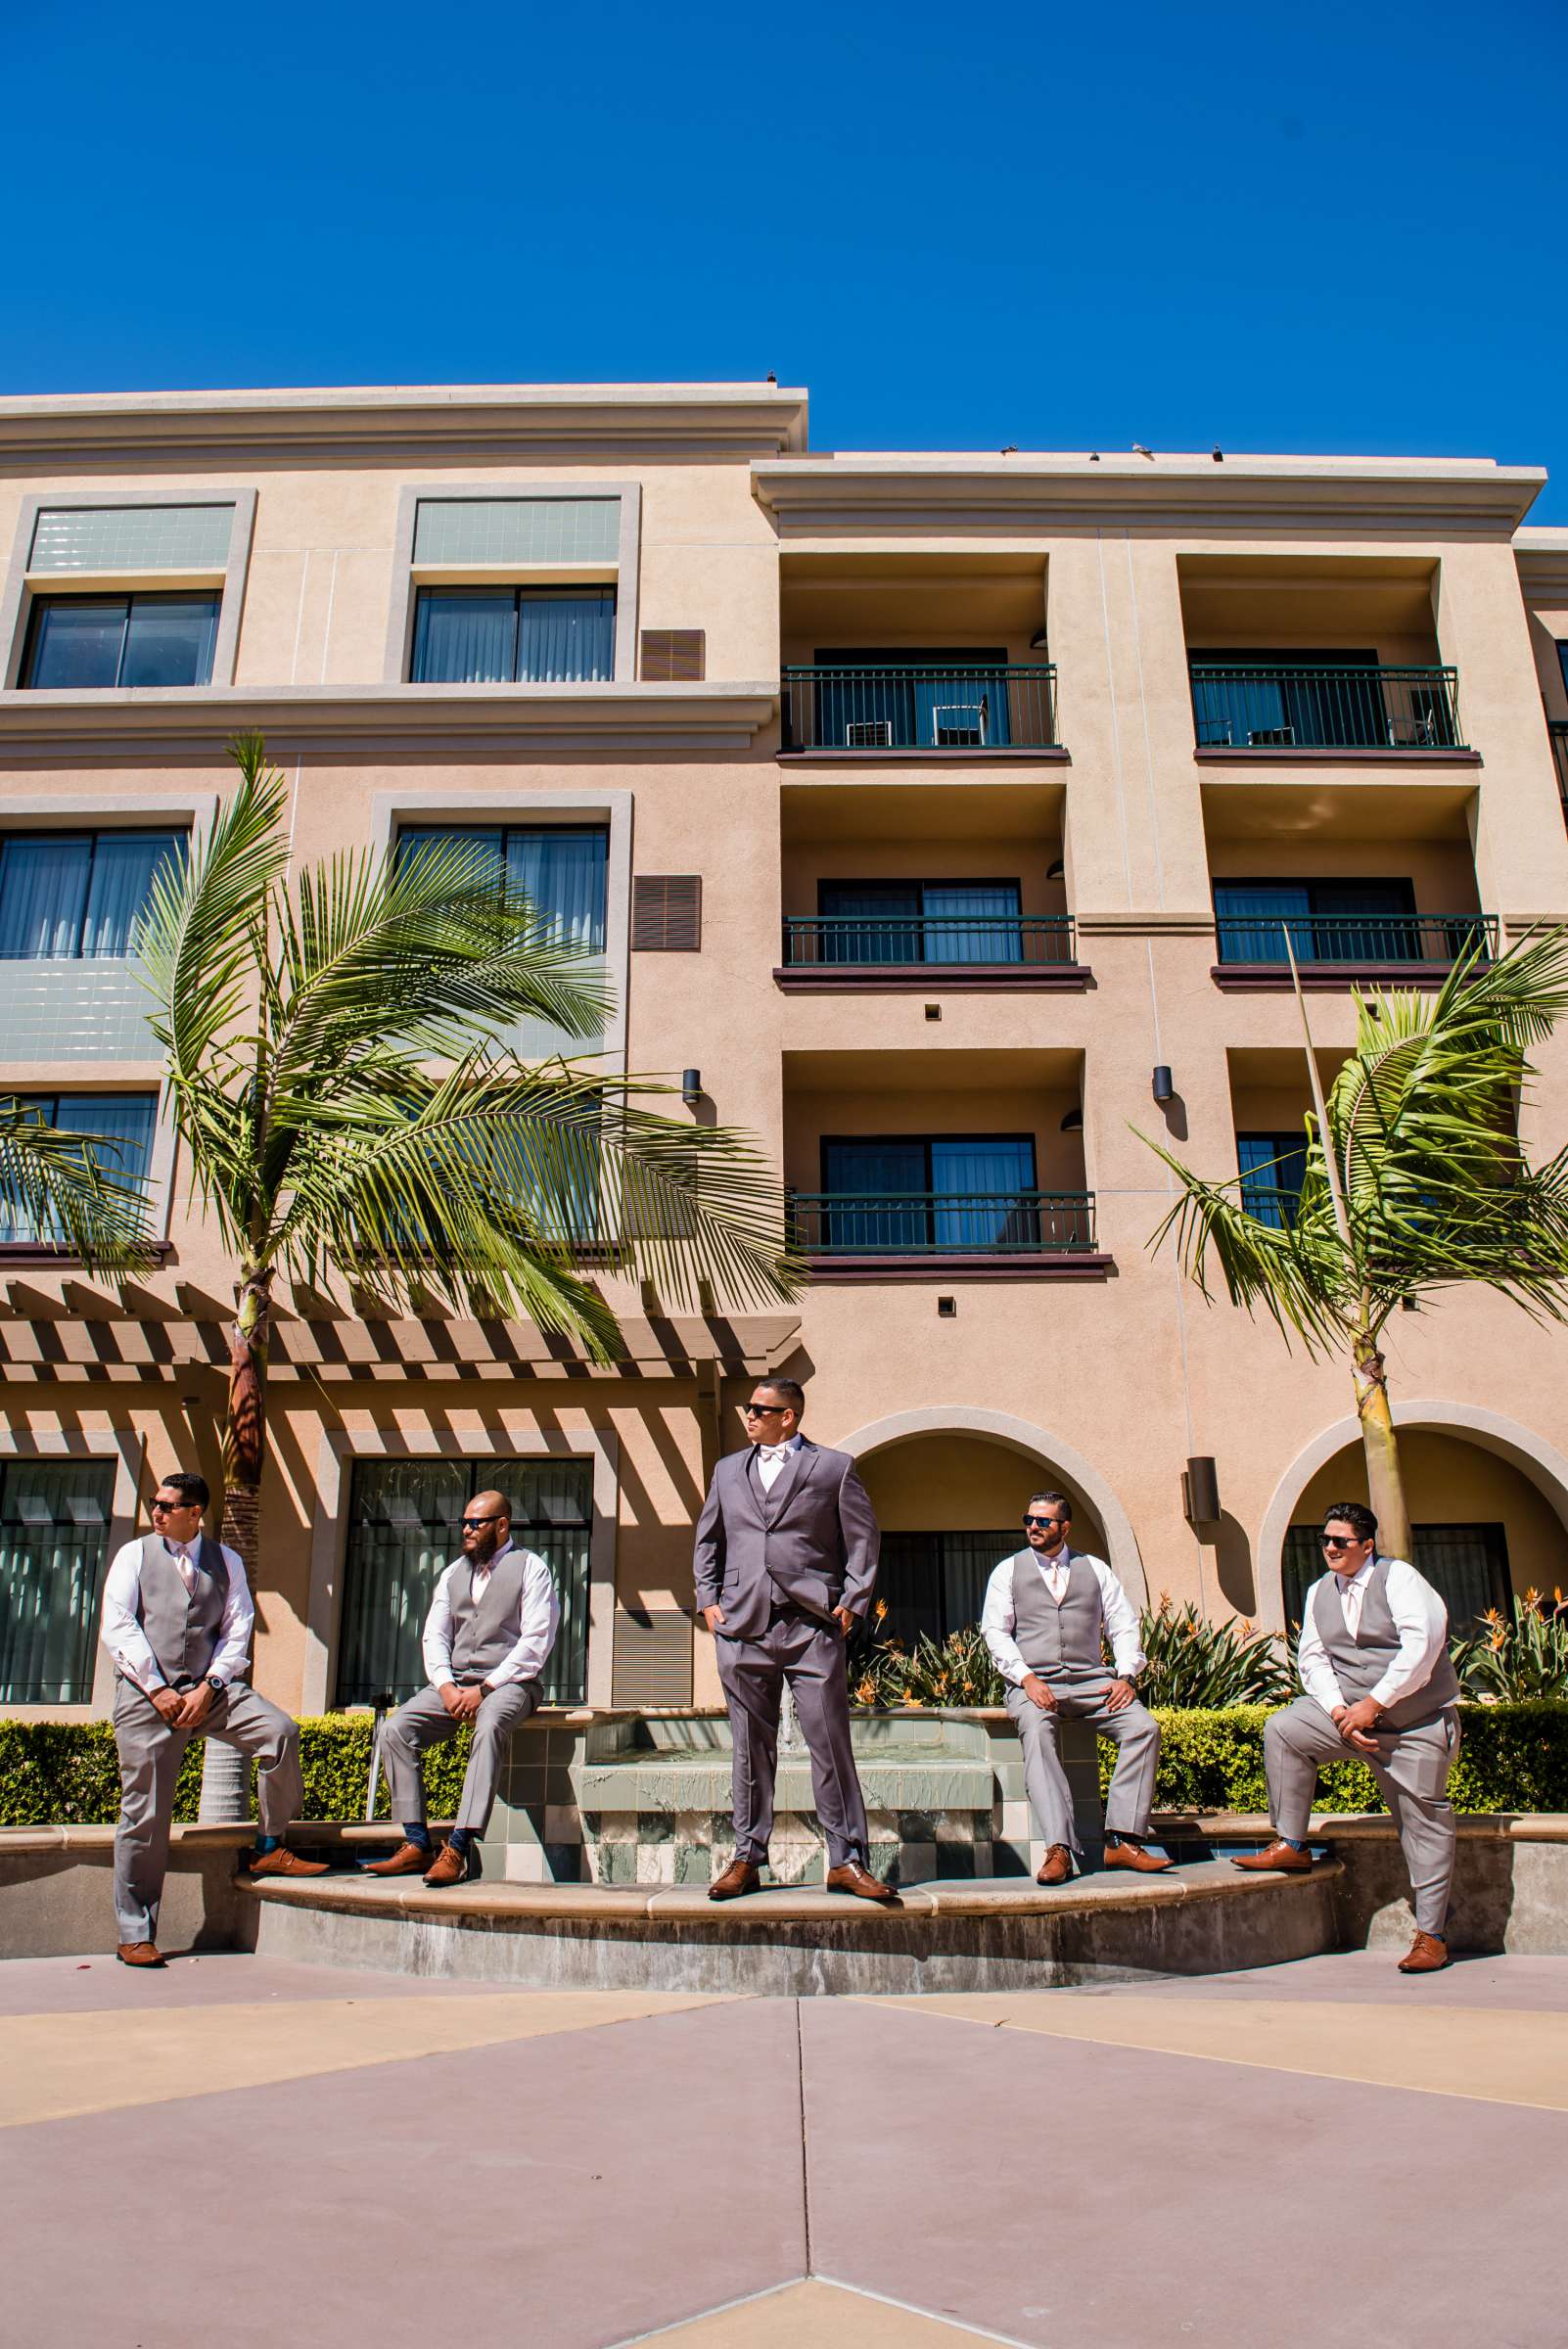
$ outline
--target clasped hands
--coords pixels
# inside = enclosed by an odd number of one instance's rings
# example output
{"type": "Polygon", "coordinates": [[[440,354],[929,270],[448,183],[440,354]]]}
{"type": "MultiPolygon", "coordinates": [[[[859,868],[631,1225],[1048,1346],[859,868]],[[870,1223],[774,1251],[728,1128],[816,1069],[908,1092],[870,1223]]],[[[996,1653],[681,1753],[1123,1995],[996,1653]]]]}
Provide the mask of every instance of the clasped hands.
{"type": "Polygon", "coordinates": [[[448,1714],[459,1723],[471,1720],[477,1715],[484,1698],[488,1691],[483,1682],[464,1687],[448,1681],[439,1687],[438,1692],[448,1714]]]}
{"type": "Polygon", "coordinates": [[[213,1692],[207,1680],[201,1680],[190,1689],[182,1691],[165,1684],[148,1691],[150,1700],[165,1723],[174,1728],[191,1729],[200,1726],[213,1702],[213,1692]]]}
{"type": "MultiPolygon", "coordinates": [[[[1022,1684],[1024,1691],[1038,1708],[1044,1711],[1057,1710],[1057,1702],[1045,1681],[1037,1675],[1031,1673],[1026,1675],[1022,1684]]],[[[1112,1681],[1104,1700],[1107,1711],[1114,1713],[1124,1709],[1134,1701],[1135,1693],[1133,1685],[1127,1680],[1119,1678],[1112,1681]]]]}
{"type": "Polygon", "coordinates": [[[1367,1756],[1378,1757],[1379,1749],[1371,1733],[1380,1719],[1380,1710],[1370,1697],[1363,1697],[1352,1705],[1333,1708],[1331,1717],[1344,1741],[1357,1751],[1367,1756]]]}

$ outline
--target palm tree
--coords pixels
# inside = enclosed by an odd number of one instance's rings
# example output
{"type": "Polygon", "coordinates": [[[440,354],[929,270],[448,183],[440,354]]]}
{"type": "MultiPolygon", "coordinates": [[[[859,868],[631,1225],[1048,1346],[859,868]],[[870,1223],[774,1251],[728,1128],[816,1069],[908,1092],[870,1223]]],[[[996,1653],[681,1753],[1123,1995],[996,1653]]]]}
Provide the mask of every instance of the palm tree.
{"type": "Polygon", "coordinates": [[[1149,1144],[1176,1175],[1181,1194],[1151,1239],[1154,1249],[1173,1236],[1184,1268],[1211,1303],[1210,1265],[1217,1264],[1231,1303],[1270,1314],[1288,1343],[1298,1337],[1311,1354],[1349,1356],[1379,1539],[1392,1554],[1410,1555],[1410,1534],[1380,1339],[1389,1316],[1402,1306],[1420,1311],[1440,1289],[1478,1281],[1512,1299],[1535,1318],[1568,1318],[1568,1150],[1532,1169],[1517,1138],[1517,1113],[1536,1074],[1526,1054],[1568,1012],[1568,931],[1530,938],[1493,964],[1467,950],[1434,996],[1405,990],[1358,999],[1358,1038],[1324,1101],[1309,1050],[1316,1110],[1306,1118],[1307,1163],[1300,1197],[1270,1221],[1250,1211],[1239,1180],[1210,1183],[1157,1143],[1149,1144]]]}
{"type": "Polygon", "coordinates": [[[611,1077],[570,1059],[528,1064],[507,1039],[530,1017],[585,1041],[600,1034],[608,997],[581,955],[505,888],[499,860],[482,846],[434,842],[401,859],[348,851],[291,877],[284,776],[267,766],[262,739],[249,735],[230,746],[242,780],[190,863],[160,875],[138,944],[157,1003],[150,1022],[166,1053],[170,1109],[190,1162],[192,1187],[233,1256],[236,1301],[222,1453],[223,1533],[254,1575],[266,1433],[266,1371],[275,1285],[285,1275],[320,1286],[341,1278],[357,1300],[420,1312],[433,1300],[484,1315],[522,1314],[606,1362],[621,1347],[615,1313],[575,1265],[589,1237],[597,1261],[652,1279],[666,1303],[786,1301],[800,1282],[784,1244],[784,1190],[757,1145],[740,1131],[669,1120],[646,1101],[673,1088],[655,1080],[611,1077]]]}
{"type": "Polygon", "coordinates": [[[151,1266],[145,1195],[139,1182],[121,1170],[120,1146],[110,1138],[49,1126],[35,1105],[14,1096],[0,1096],[0,1216],[15,1229],[46,1236],[90,1270],[122,1274],[151,1266]]]}

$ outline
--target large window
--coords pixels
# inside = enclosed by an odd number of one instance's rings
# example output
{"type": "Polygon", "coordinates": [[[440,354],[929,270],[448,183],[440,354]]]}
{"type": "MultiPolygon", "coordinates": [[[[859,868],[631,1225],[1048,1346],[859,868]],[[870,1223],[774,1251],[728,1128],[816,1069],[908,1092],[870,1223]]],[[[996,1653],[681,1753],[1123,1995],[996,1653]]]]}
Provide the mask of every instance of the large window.
{"type": "Polygon", "coordinates": [[[1467,937],[1471,924],[1417,923],[1413,888],[1407,879],[1218,882],[1214,885],[1220,963],[1284,963],[1287,959],[1286,939],[1298,961],[1380,962],[1421,959],[1423,938],[1431,934],[1434,954],[1450,951],[1450,928],[1467,937]]]}
{"type": "Polygon", "coordinates": [[[923,1635],[937,1640],[979,1623],[989,1577],[999,1561],[1024,1545],[1018,1528],[982,1532],[886,1532],[882,1535],[878,1591],[889,1607],[885,1631],[910,1649],[923,1635]]]}
{"type": "Polygon", "coordinates": [[[1029,1135],[903,1136],[824,1138],[821,1146],[822,1187],[833,1203],[827,1217],[829,1244],[837,1248],[992,1248],[1014,1236],[1020,1245],[1038,1242],[1035,1141],[1029,1135]]]}
{"type": "Polygon", "coordinates": [[[415,826],[404,827],[398,838],[398,858],[413,854],[430,844],[456,840],[487,849],[496,859],[507,897],[530,904],[568,942],[588,951],[603,951],[606,944],[608,831],[600,826],[415,826]]]}
{"type": "Polygon", "coordinates": [[[117,831],[12,834],[0,839],[0,960],[128,956],[134,925],[147,906],[156,873],[183,858],[187,838],[181,831],[117,831]]]}
{"type": "Polygon", "coordinates": [[[111,1462],[66,1461],[7,1463],[0,1475],[0,1702],[12,1704],[69,1704],[89,1702],[92,1694],[96,1615],[109,1537],[114,1469],[111,1462]]]}
{"type": "Polygon", "coordinates": [[[24,688],[62,690],[204,686],[210,681],[221,598],[217,592],[45,595],[34,598],[21,681],[24,688]]]}
{"type": "Polygon", "coordinates": [[[610,680],[614,673],[616,594],[613,588],[457,587],[419,589],[416,607],[411,680],[418,683],[587,682],[610,680]]]}
{"type": "Polygon", "coordinates": [[[1293,1221],[1305,1178],[1308,1152],[1304,1130],[1277,1132],[1237,1132],[1237,1142],[1242,1200],[1248,1211],[1259,1221],[1280,1229],[1293,1221]]]}
{"type": "Polygon", "coordinates": [[[836,748],[891,748],[905,747],[973,749],[1005,746],[1010,740],[1007,648],[907,648],[818,650],[816,740],[836,748]]]}
{"type": "MultiPolygon", "coordinates": [[[[1507,1614],[1511,1601],[1511,1582],[1504,1526],[1497,1522],[1417,1524],[1412,1527],[1413,1565],[1439,1592],[1448,1608],[1451,1637],[1472,1635],[1478,1618],[1494,1607],[1507,1614]]],[[[1306,1592],[1325,1568],[1319,1543],[1320,1524],[1290,1526],[1281,1562],[1286,1622],[1294,1627],[1301,1622],[1306,1592]]]]}
{"type": "Polygon", "coordinates": [[[1020,885],[1015,881],[931,882],[823,882],[818,885],[819,935],[816,954],[821,961],[857,964],[930,962],[944,965],[1015,962],[1023,960],[1020,885]]]}
{"type": "MultiPolygon", "coordinates": [[[[96,1137],[98,1162],[109,1174],[121,1180],[146,1184],[157,1110],[157,1094],[63,1093],[23,1093],[17,1098],[37,1109],[43,1122],[68,1133],[96,1137]]],[[[0,1243],[51,1246],[60,1242],[56,1229],[38,1230],[25,1217],[18,1200],[0,1185],[0,1243]]]]}
{"type": "Polygon", "coordinates": [[[460,1554],[460,1520],[474,1494],[492,1487],[514,1503],[513,1541],[544,1557],[551,1569],[562,1611],[561,1630],[544,1676],[545,1701],[577,1702],[584,1698],[592,1511],[592,1466],[585,1460],[480,1459],[359,1462],[354,1469],[344,1588],[337,1700],[340,1705],[374,1704],[387,1695],[402,1701],[426,1683],[420,1642],[435,1585],[444,1567],[460,1554]]]}

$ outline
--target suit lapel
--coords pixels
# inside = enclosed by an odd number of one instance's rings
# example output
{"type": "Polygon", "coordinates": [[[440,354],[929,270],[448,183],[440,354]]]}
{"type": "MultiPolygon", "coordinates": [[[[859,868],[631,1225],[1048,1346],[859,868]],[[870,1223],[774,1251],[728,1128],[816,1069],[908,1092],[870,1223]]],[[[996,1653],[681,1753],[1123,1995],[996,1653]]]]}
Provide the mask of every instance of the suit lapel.
{"type": "Polygon", "coordinates": [[[757,1452],[754,1446],[741,1454],[733,1455],[736,1462],[736,1482],[758,1525],[766,1526],[767,1519],[763,1504],[763,1497],[757,1469],[757,1452]]]}
{"type": "Polygon", "coordinates": [[[768,1497],[771,1510],[766,1520],[770,1528],[776,1528],[800,1493],[808,1483],[820,1454],[817,1449],[803,1438],[801,1446],[782,1466],[768,1497]]]}

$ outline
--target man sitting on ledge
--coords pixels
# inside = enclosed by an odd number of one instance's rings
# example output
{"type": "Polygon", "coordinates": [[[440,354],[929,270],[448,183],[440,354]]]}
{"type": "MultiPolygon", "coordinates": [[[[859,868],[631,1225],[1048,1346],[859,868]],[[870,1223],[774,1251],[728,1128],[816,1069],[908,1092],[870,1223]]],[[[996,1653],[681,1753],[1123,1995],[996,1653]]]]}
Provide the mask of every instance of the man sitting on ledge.
{"type": "Polygon", "coordinates": [[[248,1869],[251,1875],[313,1876],[325,1872],[324,1864],[305,1862],[285,1848],[282,1835],[303,1806],[299,1725],[246,1683],[254,1610],[239,1553],[210,1540],[202,1527],[210,1490],[200,1474],[177,1470],[161,1478],[150,1508],[155,1530],[118,1550],[105,1584],[101,1635],[115,1668],[114,1726],[123,1796],[115,1841],[115,1901],[120,1937],[115,1957],[134,1968],[163,1966],[155,1935],[166,1868],[175,1783],[190,1737],[212,1737],[256,1760],[260,1829],[248,1869]]]}
{"type": "Polygon", "coordinates": [[[511,1502],[496,1490],[477,1495],[461,1521],[462,1555],[443,1572],[437,1586],[423,1635],[423,1657],[430,1683],[385,1724],[381,1754],[394,1819],[402,1821],[404,1840],[388,1858],[368,1865],[365,1872],[383,1877],[418,1873],[433,1887],[454,1886],[480,1874],[479,1843],[488,1822],[508,1737],[539,1703],[542,1672],[557,1635],[561,1611],[545,1560],[511,1543],[511,1502]],[[465,1721],[474,1723],[472,1744],[455,1829],[438,1857],[427,1826],[421,1756],[429,1745],[451,1738],[465,1721]]]}
{"type": "Polygon", "coordinates": [[[1265,1760],[1274,1841],[1233,1863],[1244,1869],[1306,1872],[1312,1865],[1307,1840],[1319,1762],[1361,1756],[1367,1762],[1392,1815],[1411,1880],[1416,1933],[1399,1970],[1413,1975],[1447,1965],[1447,1916],[1455,1857],[1456,1827],[1446,1785],[1459,1749],[1458,1683],[1447,1649],[1448,1616],[1442,1597],[1408,1562],[1376,1553],[1377,1516],[1361,1503],[1332,1505],[1319,1540],[1329,1571],[1314,1583],[1305,1599],[1297,1664],[1305,1694],[1268,1720],[1265,1733],[1265,1760]]]}
{"type": "Polygon", "coordinates": [[[1007,1686],[1006,1706],[1020,1731],[1026,1790],[1047,1853],[1036,1879],[1044,1886],[1064,1883],[1080,1850],[1070,1786],[1059,1754],[1058,1721],[1084,1721],[1118,1743],[1119,1753],[1106,1806],[1104,1865],[1148,1872],[1165,1870],[1171,1862],[1144,1849],[1155,1789],[1159,1726],[1135,1697],[1135,1679],[1145,1669],[1136,1615],[1108,1564],[1070,1547],[1071,1502],[1062,1493],[1033,1495],[1023,1521],[1029,1547],[1002,1561],[990,1577],[981,1629],[1007,1686]],[[1106,1635],[1112,1643],[1114,1672],[1103,1662],[1106,1635]]]}

